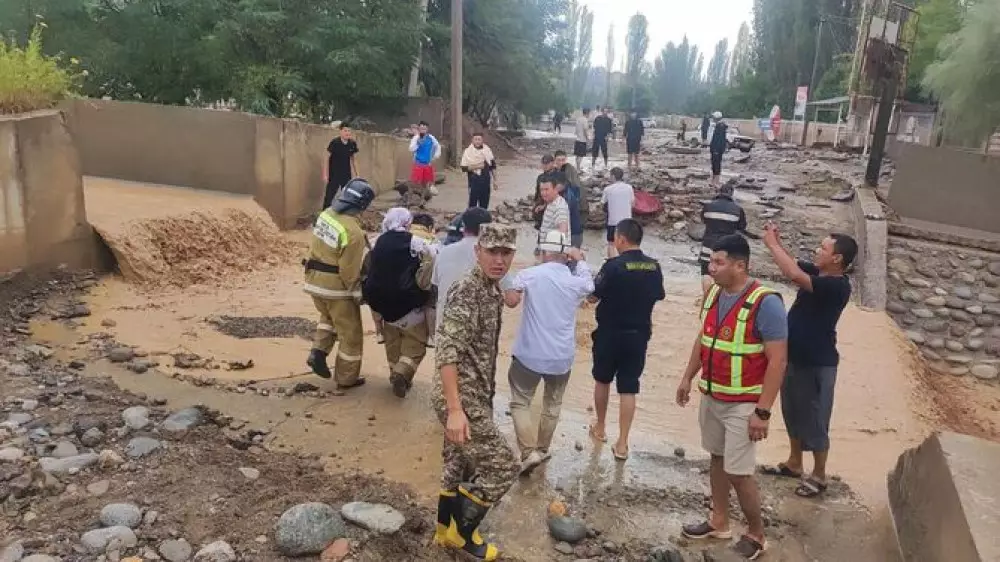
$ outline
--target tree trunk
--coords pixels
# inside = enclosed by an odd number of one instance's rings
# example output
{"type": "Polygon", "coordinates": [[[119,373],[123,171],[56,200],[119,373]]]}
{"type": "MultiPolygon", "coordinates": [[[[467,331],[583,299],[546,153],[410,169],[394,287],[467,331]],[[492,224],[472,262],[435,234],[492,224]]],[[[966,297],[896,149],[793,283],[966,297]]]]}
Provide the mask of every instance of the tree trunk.
{"type": "MultiPolygon", "coordinates": [[[[419,45],[414,63],[410,73],[407,93],[408,97],[417,97],[419,94],[419,77],[422,60],[423,42],[421,41],[419,45]]],[[[420,0],[421,14],[422,23],[426,24],[429,0],[420,0]]]]}

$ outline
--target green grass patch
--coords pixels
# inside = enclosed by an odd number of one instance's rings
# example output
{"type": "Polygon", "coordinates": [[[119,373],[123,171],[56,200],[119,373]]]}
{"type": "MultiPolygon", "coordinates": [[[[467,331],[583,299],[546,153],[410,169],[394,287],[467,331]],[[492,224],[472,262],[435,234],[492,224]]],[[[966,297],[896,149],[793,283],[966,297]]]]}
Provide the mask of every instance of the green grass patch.
{"type": "Polygon", "coordinates": [[[13,39],[9,40],[0,38],[0,114],[12,114],[50,108],[54,106],[68,95],[74,83],[74,77],[72,73],[60,66],[59,57],[47,56],[42,49],[42,31],[45,23],[39,23],[34,27],[26,45],[21,47],[13,39]]]}

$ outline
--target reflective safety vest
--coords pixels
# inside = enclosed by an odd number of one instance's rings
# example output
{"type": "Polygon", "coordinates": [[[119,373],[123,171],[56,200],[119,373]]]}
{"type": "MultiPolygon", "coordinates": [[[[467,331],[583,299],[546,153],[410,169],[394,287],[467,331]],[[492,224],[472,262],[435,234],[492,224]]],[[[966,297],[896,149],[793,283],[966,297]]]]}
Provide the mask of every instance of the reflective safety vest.
{"type": "Polygon", "coordinates": [[[767,365],[763,341],[753,333],[754,321],[761,302],[766,295],[778,293],[772,289],[763,286],[755,279],[723,318],[719,318],[718,304],[721,287],[713,285],[706,296],[702,311],[703,329],[701,333],[701,352],[702,372],[699,384],[700,390],[718,400],[728,402],[756,402],[761,393],[767,365]]]}

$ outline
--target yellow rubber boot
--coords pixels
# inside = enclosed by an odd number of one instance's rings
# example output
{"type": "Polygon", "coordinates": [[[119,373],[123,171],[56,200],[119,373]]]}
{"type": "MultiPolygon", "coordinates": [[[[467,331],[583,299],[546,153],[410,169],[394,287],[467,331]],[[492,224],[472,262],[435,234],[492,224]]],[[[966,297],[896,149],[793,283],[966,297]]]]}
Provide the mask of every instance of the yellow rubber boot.
{"type": "Polygon", "coordinates": [[[475,559],[487,561],[494,561],[498,559],[500,553],[498,548],[493,544],[486,542],[479,533],[478,528],[488,512],[492,505],[479,497],[474,488],[460,486],[457,495],[453,500],[451,516],[448,526],[444,534],[444,540],[438,543],[449,548],[460,549],[475,559]]]}
{"type": "Polygon", "coordinates": [[[447,535],[448,529],[451,523],[457,492],[453,490],[441,490],[439,494],[439,498],[436,527],[433,539],[433,543],[438,546],[447,546],[447,535]]]}

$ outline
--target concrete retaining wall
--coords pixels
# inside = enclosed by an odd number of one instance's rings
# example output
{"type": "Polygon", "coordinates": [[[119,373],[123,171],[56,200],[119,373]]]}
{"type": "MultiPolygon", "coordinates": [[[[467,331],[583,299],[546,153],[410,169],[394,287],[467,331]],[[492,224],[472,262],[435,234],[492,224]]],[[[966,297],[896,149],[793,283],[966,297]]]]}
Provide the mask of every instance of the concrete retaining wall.
{"type": "Polygon", "coordinates": [[[22,115],[0,117],[0,271],[28,268],[52,267],[63,264],[73,267],[91,267],[96,254],[93,234],[86,221],[79,159],[62,114],[53,110],[22,115]]]}
{"type": "Polygon", "coordinates": [[[886,268],[886,255],[888,244],[888,227],[881,206],[872,190],[858,187],[856,196],[852,203],[854,236],[859,246],[859,254],[856,259],[854,276],[857,282],[859,301],[862,306],[876,310],[884,310],[887,301],[886,268]]]}
{"type": "Polygon", "coordinates": [[[904,143],[898,143],[892,148],[897,170],[890,191],[889,202],[895,212],[905,219],[913,219],[1000,234],[1000,223],[996,212],[1000,207],[1000,159],[951,149],[904,143]]]}
{"type": "MultiPolygon", "coordinates": [[[[837,137],[838,126],[831,123],[811,122],[807,134],[806,147],[818,143],[827,143],[832,144],[837,137]]],[[[689,134],[700,134],[701,117],[674,115],[668,115],[658,119],[658,126],[674,129],[679,129],[682,121],[686,121],[689,134]]],[[[802,122],[795,122],[783,121],[775,140],[782,142],[788,142],[798,144],[801,139],[802,122]]],[[[740,134],[761,139],[765,138],[763,132],[759,129],[757,120],[745,119],[734,119],[726,118],[725,122],[731,126],[739,129],[740,134]]],[[[839,139],[844,139],[847,129],[845,125],[840,125],[839,139]]]]}
{"type": "MultiPolygon", "coordinates": [[[[321,178],[328,142],[338,134],[332,127],[264,117],[236,112],[99,100],[74,100],[64,106],[75,142],[80,148],[83,174],[127,180],[253,195],[281,228],[293,228],[319,211],[325,186],[321,178]]],[[[359,174],[380,191],[390,189],[401,174],[409,170],[410,157],[405,140],[385,135],[356,132],[355,137],[360,149],[357,160],[359,174]]]]}
{"type": "Polygon", "coordinates": [[[1000,496],[996,475],[1000,468],[1000,444],[964,435],[945,432],[930,436],[922,445],[901,454],[894,471],[888,475],[889,500],[901,552],[905,562],[983,562],[1000,560],[1000,545],[996,532],[1000,525],[1000,506],[995,499],[1000,496]]]}

